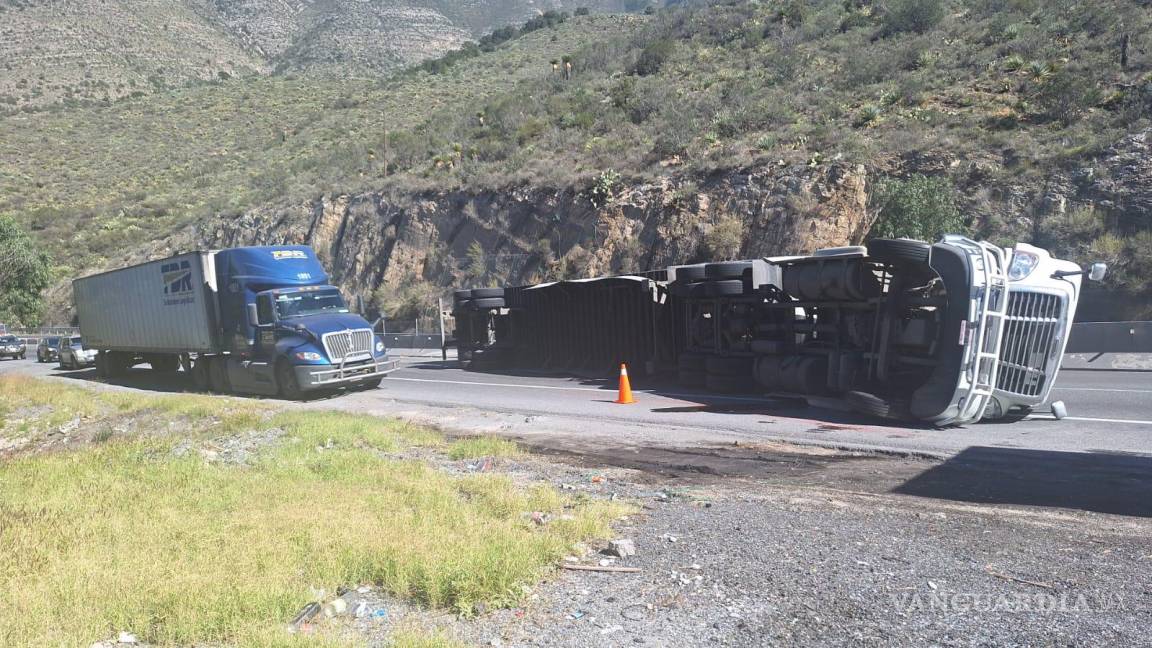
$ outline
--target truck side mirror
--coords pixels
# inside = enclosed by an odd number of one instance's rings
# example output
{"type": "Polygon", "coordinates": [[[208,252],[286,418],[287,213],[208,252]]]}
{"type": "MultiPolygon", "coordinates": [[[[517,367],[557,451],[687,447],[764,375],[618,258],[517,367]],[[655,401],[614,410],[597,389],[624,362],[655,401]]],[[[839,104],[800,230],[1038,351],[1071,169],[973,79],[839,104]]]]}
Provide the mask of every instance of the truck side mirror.
{"type": "Polygon", "coordinates": [[[259,320],[258,311],[256,304],[250,302],[247,306],[247,314],[250,325],[254,326],[258,326],[262,324],[259,320]]]}
{"type": "Polygon", "coordinates": [[[1105,277],[1108,268],[1106,263],[1093,263],[1088,274],[1088,278],[1093,281],[1100,281],[1105,277]]]}

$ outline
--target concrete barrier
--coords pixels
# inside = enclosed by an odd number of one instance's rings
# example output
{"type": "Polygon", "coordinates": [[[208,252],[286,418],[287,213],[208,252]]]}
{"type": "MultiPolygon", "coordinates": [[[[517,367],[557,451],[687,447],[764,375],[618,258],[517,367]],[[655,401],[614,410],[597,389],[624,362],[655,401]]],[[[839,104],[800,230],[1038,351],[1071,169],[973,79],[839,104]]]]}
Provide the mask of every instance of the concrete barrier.
{"type": "Polygon", "coordinates": [[[1127,354],[1152,354],[1152,322],[1142,321],[1130,321],[1128,322],[1083,322],[1073,324],[1066,352],[1070,354],[1095,354],[1104,353],[1127,354]]]}

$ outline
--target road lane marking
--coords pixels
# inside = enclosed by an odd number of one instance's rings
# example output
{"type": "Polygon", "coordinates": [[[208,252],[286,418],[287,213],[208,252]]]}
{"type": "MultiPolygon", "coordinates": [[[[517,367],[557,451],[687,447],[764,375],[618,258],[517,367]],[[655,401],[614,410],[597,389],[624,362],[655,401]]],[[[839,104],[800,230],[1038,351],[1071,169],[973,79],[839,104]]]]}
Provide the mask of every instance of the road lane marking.
{"type": "Polygon", "coordinates": [[[1054,386],[1053,390],[1076,391],[1103,392],[1134,393],[1147,393],[1152,394],[1152,389],[1128,389],[1106,388],[1072,387],[1054,386]]]}
{"type": "MultiPolygon", "coordinates": [[[[1115,423],[1129,424],[1152,425],[1152,420],[1141,420],[1119,419],[1104,418],[1084,417],[1067,416],[1063,420],[1090,422],[1115,423]]],[[[1057,420],[1054,416],[1047,414],[1034,415],[1028,416],[1028,420],[1057,420]]]]}

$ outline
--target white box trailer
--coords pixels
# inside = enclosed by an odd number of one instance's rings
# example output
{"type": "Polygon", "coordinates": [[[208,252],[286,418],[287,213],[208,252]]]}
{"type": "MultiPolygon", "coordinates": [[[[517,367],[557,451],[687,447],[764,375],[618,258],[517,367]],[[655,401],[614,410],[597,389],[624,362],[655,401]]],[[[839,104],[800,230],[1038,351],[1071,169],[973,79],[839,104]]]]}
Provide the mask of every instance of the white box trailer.
{"type": "Polygon", "coordinates": [[[210,252],[194,252],[102,273],[74,281],[74,300],[86,346],[95,349],[113,349],[126,352],[178,354],[191,353],[209,354],[219,352],[215,267],[210,252]]]}

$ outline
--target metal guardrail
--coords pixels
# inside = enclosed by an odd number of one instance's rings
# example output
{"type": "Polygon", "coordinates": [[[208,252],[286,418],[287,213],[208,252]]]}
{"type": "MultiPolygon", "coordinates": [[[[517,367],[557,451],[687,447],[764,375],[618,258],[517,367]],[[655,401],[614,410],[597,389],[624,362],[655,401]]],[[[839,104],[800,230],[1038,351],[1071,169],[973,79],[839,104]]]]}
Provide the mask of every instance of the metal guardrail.
{"type": "Polygon", "coordinates": [[[426,334],[393,334],[389,333],[382,336],[387,347],[389,348],[412,349],[441,349],[442,345],[441,335],[438,333],[428,335],[426,334]]]}
{"type": "Polygon", "coordinates": [[[1131,321],[1129,322],[1082,322],[1073,324],[1068,344],[1065,353],[1152,353],[1152,321],[1131,321]]]}

